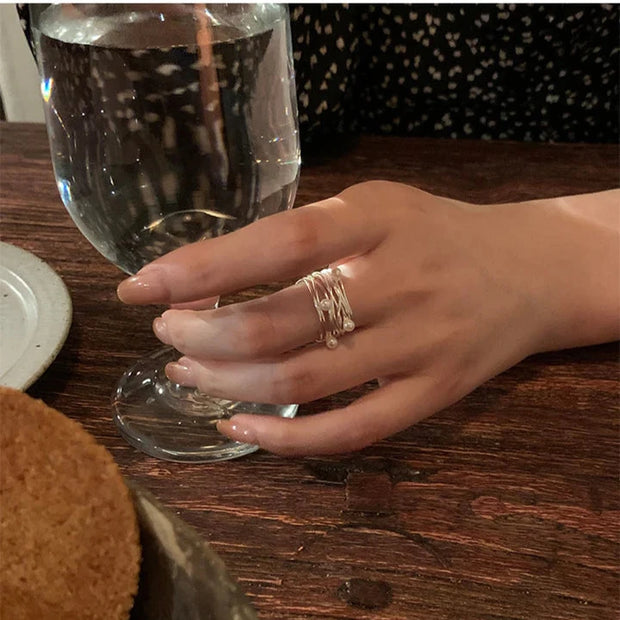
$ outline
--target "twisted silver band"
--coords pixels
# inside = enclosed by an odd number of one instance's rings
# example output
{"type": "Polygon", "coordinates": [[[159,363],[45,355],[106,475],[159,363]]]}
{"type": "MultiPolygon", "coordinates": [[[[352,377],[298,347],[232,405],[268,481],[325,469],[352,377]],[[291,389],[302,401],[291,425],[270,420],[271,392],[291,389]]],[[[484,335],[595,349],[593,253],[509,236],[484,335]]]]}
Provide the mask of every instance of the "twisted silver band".
{"type": "Polygon", "coordinates": [[[319,321],[320,331],[316,342],[324,342],[328,349],[334,349],[338,344],[338,338],[347,333],[352,332],[355,328],[351,309],[341,277],[340,268],[327,268],[312,273],[298,280],[297,284],[304,284],[310,293],[319,321]]]}

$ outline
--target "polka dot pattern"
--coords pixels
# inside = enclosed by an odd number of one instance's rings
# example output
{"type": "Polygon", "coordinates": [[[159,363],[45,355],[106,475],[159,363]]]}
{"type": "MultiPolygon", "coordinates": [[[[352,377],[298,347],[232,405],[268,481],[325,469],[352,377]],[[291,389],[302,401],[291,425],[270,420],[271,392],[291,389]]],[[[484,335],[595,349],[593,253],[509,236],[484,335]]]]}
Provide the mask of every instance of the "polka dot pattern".
{"type": "Polygon", "coordinates": [[[335,132],[358,131],[374,133],[438,137],[556,141],[618,142],[619,13],[617,5],[321,5],[295,5],[291,11],[302,133],[306,140],[321,140],[335,132]]]}

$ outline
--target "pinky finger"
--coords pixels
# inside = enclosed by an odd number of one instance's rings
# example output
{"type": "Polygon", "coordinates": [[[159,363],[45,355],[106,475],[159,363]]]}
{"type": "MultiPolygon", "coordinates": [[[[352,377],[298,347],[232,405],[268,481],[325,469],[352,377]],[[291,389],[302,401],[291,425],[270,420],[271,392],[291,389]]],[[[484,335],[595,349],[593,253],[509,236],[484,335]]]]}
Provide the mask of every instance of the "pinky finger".
{"type": "Polygon", "coordinates": [[[437,381],[426,375],[398,379],[362,397],[345,407],[313,415],[289,419],[240,413],[218,423],[218,430],[230,438],[240,442],[256,444],[268,451],[281,455],[296,456],[343,453],[358,450],[399,431],[447,406],[450,402],[445,402],[445,391],[437,389],[437,381]]]}

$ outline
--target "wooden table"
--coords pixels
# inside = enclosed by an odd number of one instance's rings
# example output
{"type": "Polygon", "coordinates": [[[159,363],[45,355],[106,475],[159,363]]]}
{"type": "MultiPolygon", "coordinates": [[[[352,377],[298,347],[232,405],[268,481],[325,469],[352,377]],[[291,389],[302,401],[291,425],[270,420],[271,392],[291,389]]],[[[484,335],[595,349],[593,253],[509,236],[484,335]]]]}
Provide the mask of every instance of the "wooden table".
{"type": "MultiPolygon", "coordinates": [[[[265,619],[467,619],[527,618],[533,620],[615,618],[618,608],[620,494],[618,482],[619,410],[618,347],[614,344],[536,356],[501,375],[442,413],[357,454],[326,458],[285,459],[262,452],[239,460],[211,465],[182,465],[150,459],[126,445],[111,422],[109,398],[117,377],[134,359],[158,345],[149,328],[155,309],[125,307],[116,300],[115,287],[122,275],[89,245],[64,211],[53,179],[46,137],[42,126],[4,124],[1,129],[1,239],[32,251],[50,264],[65,279],[74,303],[74,320],[68,339],[56,361],[29,392],[77,420],[111,450],[125,475],[139,482],[201,532],[221,556],[265,619]]],[[[364,138],[348,152],[304,167],[297,204],[323,198],[363,179],[380,178],[398,180],[465,200],[485,202],[522,199],[607,189],[618,184],[619,156],[615,146],[553,145],[377,138],[364,138]]],[[[354,397],[366,387],[300,408],[310,414],[354,397]]]]}

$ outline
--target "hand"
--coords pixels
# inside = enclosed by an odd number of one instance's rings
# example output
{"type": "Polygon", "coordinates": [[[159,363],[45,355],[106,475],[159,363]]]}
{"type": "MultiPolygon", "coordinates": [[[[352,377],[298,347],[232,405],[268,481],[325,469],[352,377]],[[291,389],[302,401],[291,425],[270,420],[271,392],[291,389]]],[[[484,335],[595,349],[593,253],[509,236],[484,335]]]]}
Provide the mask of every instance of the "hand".
{"type": "Polygon", "coordinates": [[[271,403],[305,403],[380,377],[380,387],[343,408],[293,419],[237,414],[217,427],[228,436],[282,454],[323,454],[356,450],[401,430],[459,400],[477,386],[532,353],[552,347],[558,308],[554,306],[553,277],[536,278],[547,268],[552,275],[562,269],[535,232],[548,224],[550,210],[543,205],[525,210],[518,204],[490,208],[438,197],[406,185],[376,181],[356,185],[325,201],[268,217],[228,235],[186,246],[158,259],[119,286],[119,296],[124,302],[184,304],[266,283],[296,279],[328,264],[339,265],[357,328],[341,338],[335,350],[313,342],[319,332],[317,316],[305,286],[289,286],[269,296],[212,310],[170,309],[154,321],[154,331],[161,341],[174,346],[184,356],[166,369],[171,380],[220,398],[271,403]]]}

